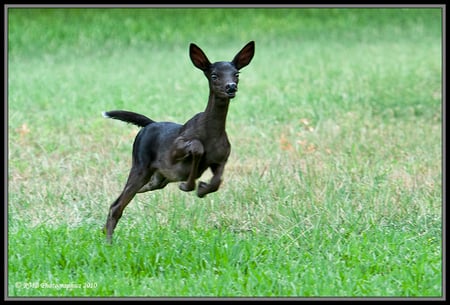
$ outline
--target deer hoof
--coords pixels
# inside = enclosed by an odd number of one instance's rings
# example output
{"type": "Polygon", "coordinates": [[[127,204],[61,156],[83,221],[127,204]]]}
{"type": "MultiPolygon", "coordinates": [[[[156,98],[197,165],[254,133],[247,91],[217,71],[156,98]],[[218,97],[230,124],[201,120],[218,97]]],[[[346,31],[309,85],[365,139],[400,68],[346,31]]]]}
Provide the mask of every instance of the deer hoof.
{"type": "Polygon", "coordinates": [[[204,182],[200,181],[202,182],[199,182],[198,189],[197,193],[198,197],[202,198],[203,197],[207,194],[209,193],[209,191],[208,184],[204,182]]]}
{"type": "Polygon", "coordinates": [[[182,182],[181,184],[180,182],[179,189],[186,192],[188,192],[194,190],[195,186],[195,184],[190,184],[186,182],[182,182]]]}

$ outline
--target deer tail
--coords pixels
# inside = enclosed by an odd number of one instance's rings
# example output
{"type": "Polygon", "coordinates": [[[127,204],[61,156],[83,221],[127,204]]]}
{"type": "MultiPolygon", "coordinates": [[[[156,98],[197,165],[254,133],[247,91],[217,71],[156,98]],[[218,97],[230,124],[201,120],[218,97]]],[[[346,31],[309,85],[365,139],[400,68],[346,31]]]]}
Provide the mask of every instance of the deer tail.
{"type": "Polygon", "coordinates": [[[113,111],[108,111],[102,113],[105,118],[110,118],[119,120],[136,125],[140,127],[144,127],[155,122],[149,118],[143,115],[133,112],[121,110],[111,110],[113,111]]]}

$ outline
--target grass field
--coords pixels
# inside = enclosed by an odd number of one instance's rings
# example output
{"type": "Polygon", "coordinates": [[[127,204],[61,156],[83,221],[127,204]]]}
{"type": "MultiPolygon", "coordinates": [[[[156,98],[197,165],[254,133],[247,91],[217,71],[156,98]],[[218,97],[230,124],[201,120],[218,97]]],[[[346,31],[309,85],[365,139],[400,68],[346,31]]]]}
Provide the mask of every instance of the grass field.
{"type": "Polygon", "coordinates": [[[443,298],[442,111],[442,12],[441,8],[381,9],[308,9],[304,8],[238,9],[155,9],[8,9],[8,116],[7,279],[8,297],[414,297],[443,298]],[[239,92],[231,104],[226,128],[233,148],[220,190],[200,200],[194,193],[180,192],[176,183],[162,190],[137,195],[127,208],[115,232],[113,245],[108,245],[101,231],[109,208],[123,188],[131,162],[131,146],[138,127],[102,118],[102,110],[125,109],[143,113],[155,120],[184,122],[205,108],[208,92],[206,78],[191,63],[187,52],[190,41],[199,45],[212,61],[229,60],[250,40],[256,40],[256,53],[252,63],[241,71],[239,92]]]}

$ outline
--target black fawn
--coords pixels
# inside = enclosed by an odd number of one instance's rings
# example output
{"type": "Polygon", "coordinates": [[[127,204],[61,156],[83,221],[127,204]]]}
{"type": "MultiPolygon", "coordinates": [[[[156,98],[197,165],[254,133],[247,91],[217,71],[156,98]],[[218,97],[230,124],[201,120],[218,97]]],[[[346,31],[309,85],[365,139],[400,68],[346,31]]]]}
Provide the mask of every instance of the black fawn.
{"type": "Polygon", "coordinates": [[[254,56],[255,45],[252,40],[244,46],[235,56],[231,62],[223,61],[211,63],[203,51],[193,43],[190,44],[190,57],[195,67],[203,71],[209,83],[209,97],[205,111],[195,115],[183,125],[171,122],[156,122],[143,115],[128,111],[116,110],[103,113],[105,117],[116,119],[142,127],[134,141],[132,153],[132,166],[125,186],[121,194],[111,205],[104,230],[107,236],[107,240],[111,242],[114,229],[122,215],[123,211],[136,194],[163,188],[170,182],[185,181],[180,183],[179,188],[184,191],[191,191],[195,189],[196,180],[210,167],[213,175],[209,183],[199,181],[196,195],[203,197],[209,193],[217,191],[221,183],[225,165],[228,159],[231,147],[225,130],[227,114],[230,100],[235,97],[238,88],[239,70],[248,65],[254,56]]]}

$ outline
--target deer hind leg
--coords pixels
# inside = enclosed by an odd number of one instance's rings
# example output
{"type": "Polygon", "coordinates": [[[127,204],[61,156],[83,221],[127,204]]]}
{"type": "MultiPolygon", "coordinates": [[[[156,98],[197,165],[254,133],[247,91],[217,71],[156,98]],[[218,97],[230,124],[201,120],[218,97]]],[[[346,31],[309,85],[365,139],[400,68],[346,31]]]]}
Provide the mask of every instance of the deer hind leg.
{"type": "Polygon", "coordinates": [[[142,187],[142,188],[138,190],[138,193],[142,193],[155,190],[164,188],[170,181],[159,173],[155,172],[151,177],[149,182],[142,187]]]}
{"type": "Polygon", "coordinates": [[[127,182],[122,192],[118,198],[114,202],[110,207],[106,223],[104,229],[107,236],[107,240],[111,243],[113,232],[125,208],[135,196],[138,191],[149,181],[151,175],[148,171],[133,167],[130,172],[127,182]]]}

